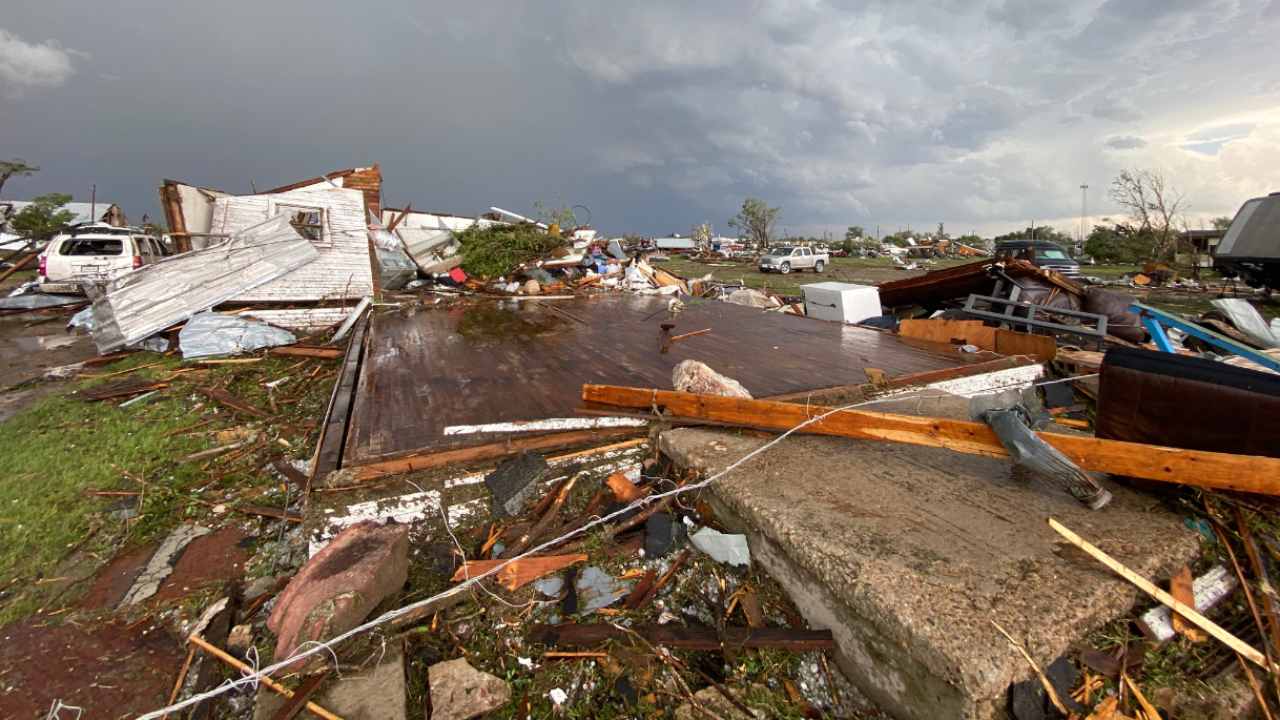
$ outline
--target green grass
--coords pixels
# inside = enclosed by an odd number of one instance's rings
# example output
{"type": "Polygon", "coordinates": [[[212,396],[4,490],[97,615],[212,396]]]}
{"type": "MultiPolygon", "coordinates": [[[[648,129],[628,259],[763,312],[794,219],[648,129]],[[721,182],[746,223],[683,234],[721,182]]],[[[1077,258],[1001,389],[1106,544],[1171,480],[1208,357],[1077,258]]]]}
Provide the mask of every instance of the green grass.
{"type": "MultiPolygon", "coordinates": [[[[96,552],[102,561],[110,558],[109,548],[126,547],[157,538],[185,519],[210,515],[209,508],[194,499],[221,502],[224,496],[272,480],[250,460],[205,468],[201,462],[181,463],[182,456],[218,444],[208,431],[245,425],[244,420],[192,393],[192,380],[204,385],[224,383],[232,393],[265,409],[267,402],[259,382],[282,376],[290,363],[274,358],[251,365],[229,365],[178,376],[170,387],[151,399],[123,409],[119,400],[88,402],[70,393],[75,390],[128,377],[161,377],[180,366],[175,358],[126,376],[70,382],[64,392],[42,399],[0,425],[0,457],[5,459],[0,480],[0,586],[15,592],[0,608],[0,625],[29,614],[50,599],[57,584],[37,585],[36,580],[55,577],[61,563],[74,549],[96,552]],[[113,509],[138,506],[139,497],[100,497],[87,494],[92,490],[143,490],[125,476],[126,472],[158,487],[147,487],[141,499],[141,514],[132,522],[110,516],[113,509]],[[194,434],[170,434],[205,420],[211,421],[194,434]]],[[[313,382],[297,402],[284,405],[274,424],[288,428],[288,433],[267,427],[268,438],[285,437],[292,443],[291,456],[305,457],[308,452],[307,434],[293,424],[321,416],[330,382],[313,382]]],[[[139,353],[96,372],[107,373],[158,361],[157,354],[139,353]]]]}

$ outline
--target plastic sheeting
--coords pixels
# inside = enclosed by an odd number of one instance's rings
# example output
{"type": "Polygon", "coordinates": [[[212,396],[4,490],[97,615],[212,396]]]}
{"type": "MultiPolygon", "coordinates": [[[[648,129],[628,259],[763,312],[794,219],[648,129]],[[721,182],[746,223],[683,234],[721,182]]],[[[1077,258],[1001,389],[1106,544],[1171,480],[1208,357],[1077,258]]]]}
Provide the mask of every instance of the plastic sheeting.
{"type": "Polygon", "coordinates": [[[110,281],[102,294],[94,298],[93,339],[100,353],[106,353],[139,341],[176,323],[282,276],[317,259],[320,255],[313,244],[294,229],[286,215],[278,215],[207,248],[167,258],[110,281]]]}
{"type": "Polygon", "coordinates": [[[192,317],[179,332],[179,346],[185,359],[238,354],[268,347],[292,344],[298,340],[291,332],[254,320],[240,316],[203,312],[192,317]]]}
{"type": "Polygon", "coordinates": [[[994,431],[1016,465],[1022,466],[1068,491],[1073,496],[1093,509],[1100,509],[1110,502],[1112,495],[1101,487],[1083,470],[1064,454],[1040,438],[1026,423],[1024,410],[1016,408],[988,410],[982,418],[994,431]]]}
{"type": "Polygon", "coordinates": [[[1226,316],[1234,326],[1252,342],[1266,349],[1280,347],[1280,339],[1273,332],[1259,312],[1246,300],[1238,298],[1223,298],[1211,300],[1211,304],[1226,316]]]}

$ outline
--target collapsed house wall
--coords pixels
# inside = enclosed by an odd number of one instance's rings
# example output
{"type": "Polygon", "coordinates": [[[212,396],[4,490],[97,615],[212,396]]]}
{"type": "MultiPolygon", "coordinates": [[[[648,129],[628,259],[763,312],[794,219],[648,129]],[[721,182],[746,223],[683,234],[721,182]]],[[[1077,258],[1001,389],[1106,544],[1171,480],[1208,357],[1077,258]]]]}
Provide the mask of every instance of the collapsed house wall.
{"type": "Polygon", "coordinates": [[[218,240],[203,235],[209,233],[212,222],[214,203],[218,198],[229,197],[228,193],[212,189],[199,187],[171,180],[165,180],[160,189],[161,202],[170,232],[177,242],[179,251],[202,250],[218,240]],[[192,233],[201,234],[193,237],[192,233]]]}
{"type": "Polygon", "coordinates": [[[159,191],[166,219],[180,251],[198,250],[214,244],[227,236],[253,226],[279,214],[293,213],[294,226],[314,244],[320,258],[299,272],[288,274],[231,300],[237,302],[308,302],[357,298],[376,294],[375,261],[367,233],[367,214],[381,215],[381,176],[378,164],[368,167],[342,170],[249,195],[237,195],[165,179],[159,191]]]}
{"type": "Polygon", "coordinates": [[[366,198],[363,190],[335,187],[326,182],[280,193],[222,197],[215,200],[210,232],[230,234],[248,228],[276,215],[301,212],[311,213],[317,224],[311,227],[315,233],[309,237],[319,253],[318,259],[306,266],[236,297],[234,301],[255,302],[286,301],[309,301],[361,297],[373,294],[374,286],[365,213],[366,198]]]}

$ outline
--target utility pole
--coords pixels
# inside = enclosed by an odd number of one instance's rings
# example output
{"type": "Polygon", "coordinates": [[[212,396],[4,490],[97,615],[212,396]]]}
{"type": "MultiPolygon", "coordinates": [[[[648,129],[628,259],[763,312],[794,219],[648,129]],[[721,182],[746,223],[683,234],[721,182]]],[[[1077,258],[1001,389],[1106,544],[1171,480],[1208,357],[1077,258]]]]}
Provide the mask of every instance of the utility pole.
{"type": "Polygon", "coordinates": [[[91,185],[91,210],[89,222],[96,222],[97,219],[96,214],[96,183],[91,185]]]}
{"type": "Polygon", "coordinates": [[[1085,220],[1087,213],[1087,191],[1089,186],[1086,183],[1079,186],[1082,191],[1082,199],[1081,210],[1080,227],[1078,241],[1081,248],[1085,240],[1085,220]]]}

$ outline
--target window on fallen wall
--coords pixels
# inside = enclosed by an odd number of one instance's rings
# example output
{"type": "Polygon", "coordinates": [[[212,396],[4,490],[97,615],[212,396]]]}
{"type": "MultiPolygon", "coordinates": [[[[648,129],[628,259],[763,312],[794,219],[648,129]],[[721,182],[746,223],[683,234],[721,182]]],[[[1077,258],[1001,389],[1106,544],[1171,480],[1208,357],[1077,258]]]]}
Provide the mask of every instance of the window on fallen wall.
{"type": "Polygon", "coordinates": [[[325,231],[324,208],[277,204],[275,214],[287,214],[290,218],[290,224],[304,237],[318,244],[328,244],[330,240],[325,231]]]}

